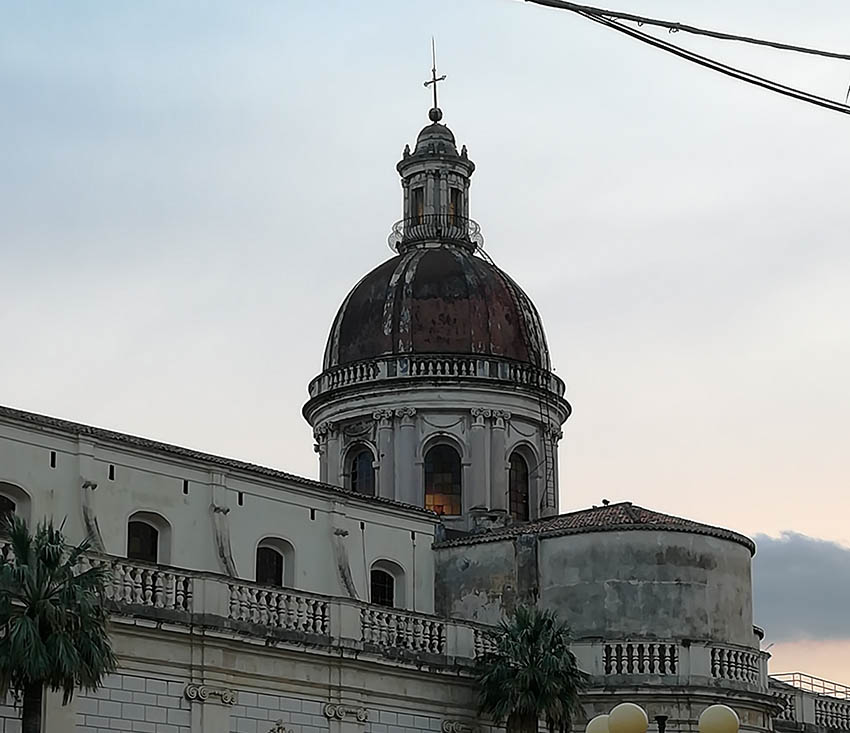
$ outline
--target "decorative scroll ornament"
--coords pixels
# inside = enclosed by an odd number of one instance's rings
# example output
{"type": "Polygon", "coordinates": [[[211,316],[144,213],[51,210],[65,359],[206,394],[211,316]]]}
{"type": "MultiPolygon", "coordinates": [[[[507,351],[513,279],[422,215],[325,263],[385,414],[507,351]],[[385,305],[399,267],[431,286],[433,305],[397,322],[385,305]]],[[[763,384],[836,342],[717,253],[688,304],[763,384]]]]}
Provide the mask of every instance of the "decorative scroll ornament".
{"type": "Polygon", "coordinates": [[[463,721],[451,720],[443,720],[441,727],[442,733],[473,733],[477,730],[477,726],[463,721]]]}
{"type": "Polygon", "coordinates": [[[359,722],[363,723],[367,721],[368,717],[368,710],[363,707],[359,707],[340,704],[329,703],[324,706],[323,712],[326,717],[333,720],[344,720],[349,716],[353,717],[359,722]]]}
{"type": "Polygon", "coordinates": [[[415,408],[411,407],[395,408],[395,415],[400,418],[402,426],[411,426],[415,423],[413,419],[417,412],[415,408]]]}
{"type": "Polygon", "coordinates": [[[511,414],[509,411],[499,410],[493,410],[492,415],[494,422],[494,427],[499,428],[505,428],[507,421],[511,419],[511,414]]]}
{"type": "Polygon", "coordinates": [[[394,413],[393,409],[379,409],[373,412],[373,419],[379,423],[379,427],[391,427],[394,413]]]}
{"type": "Polygon", "coordinates": [[[544,431],[546,436],[553,441],[556,442],[560,441],[563,437],[563,433],[559,426],[553,424],[546,426],[544,431]]]}
{"type": "Polygon", "coordinates": [[[478,426],[483,426],[486,419],[491,417],[493,411],[488,408],[471,408],[470,413],[473,419],[473,425],[478,426]]]}
{"type": "Polygon", "coordinates": [[[232,705],[236,702],[237,694],[233,689],[226,688],[213,687],[188,683],[184,690],[184,694],[187,700],[194,702],[205,702],[211,697],[218,697],[223,705],[232,705]]]}
{"type": "Polygon", "coordinates": [[[317,426],[314,431],[314,439],[320,443],[327,439],[328,436],[335,434],[337,430],[337,424],[333,421],[325,421],[317,426]]]}

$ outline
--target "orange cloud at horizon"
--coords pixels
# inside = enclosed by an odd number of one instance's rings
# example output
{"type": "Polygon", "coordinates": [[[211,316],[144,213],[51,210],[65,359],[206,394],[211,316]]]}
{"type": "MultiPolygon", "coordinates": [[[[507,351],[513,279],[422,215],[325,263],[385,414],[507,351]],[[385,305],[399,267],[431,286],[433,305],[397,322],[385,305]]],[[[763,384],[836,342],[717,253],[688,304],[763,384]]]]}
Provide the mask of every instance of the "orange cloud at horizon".
{"type": "Polygon", "coordinates": [[[850,639],[843,640],[811,640],[777,643],[768,651],[772,656],[770,663],[770,673],[775,674],[791,672],[800,672],[850,686],[850,639]]]}

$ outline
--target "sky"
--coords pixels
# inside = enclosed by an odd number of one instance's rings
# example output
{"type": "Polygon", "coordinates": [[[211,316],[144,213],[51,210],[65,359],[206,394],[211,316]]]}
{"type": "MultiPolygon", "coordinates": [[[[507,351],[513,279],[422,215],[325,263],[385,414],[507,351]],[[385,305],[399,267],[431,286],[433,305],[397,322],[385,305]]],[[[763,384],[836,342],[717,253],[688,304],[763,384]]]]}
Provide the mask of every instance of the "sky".
{"type": "MultiPolygon", "coordinates": [[[[850,630],[833,579],[850,568],[849,486],[850,258],[847,236],[848,117],[758,90],[673,58],[567,13],[512,0],[265,2],[81,3],[32,2],[3,7],[0,28],[0,324],[5,352],[0,362],[0,403],[317,476],[310,429],[299,414],[337,307],[360,277],[391,255],[385,240],[402,207],[396,162],[427,120],[431,34],[437,37],[443,116],[476,164],[470,203],[491,257],[530,293],[543,318],[554,364],[574,408],[560,449],[562,510],[621,500],[735,529],[756,537],[756,621],[767,627],[775,671],[802,670],[850,683],[850,630]],[[790,549],[810,559],[792,572],[781,562],[790,549]]],[[[616,8],[845,52],[850,5],[838,0],[720,0],[683,4],[669,0],[618,0],[616,8]]],[[[850,83],[847,64],[659,32],[664,39],[841,101],[850,83]]]]}

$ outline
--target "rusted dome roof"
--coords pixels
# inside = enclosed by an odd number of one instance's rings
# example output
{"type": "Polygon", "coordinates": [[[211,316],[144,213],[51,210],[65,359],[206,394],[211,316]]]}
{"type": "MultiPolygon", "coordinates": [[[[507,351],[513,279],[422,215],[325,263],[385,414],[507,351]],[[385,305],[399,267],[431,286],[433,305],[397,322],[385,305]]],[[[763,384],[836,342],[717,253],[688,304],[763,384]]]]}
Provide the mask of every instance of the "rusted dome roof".
{"type": "Polygon", "coordinates": [[[324,358],[324,369],[386,355],[431,354],[484,355],[518,360],[550,371],[550,360],[540,317],[530,299],[514,281],[496,266],[476,256],[466,248],[443,243],[437,247],[417,247],[386,261],[362,279],[344,301],[333,323],[324,358]]]}

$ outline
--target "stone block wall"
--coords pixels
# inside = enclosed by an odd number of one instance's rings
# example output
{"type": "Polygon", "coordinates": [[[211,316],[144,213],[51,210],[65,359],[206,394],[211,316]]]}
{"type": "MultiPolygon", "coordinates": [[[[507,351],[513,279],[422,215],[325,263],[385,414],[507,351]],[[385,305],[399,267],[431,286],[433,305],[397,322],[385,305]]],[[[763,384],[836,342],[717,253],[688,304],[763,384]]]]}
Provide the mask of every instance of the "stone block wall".
{"type": "Polygon", "coordinates": [[[116,731],[130,731],[136,733],[191,733],[190,703],[183,697],[185,682],[127,674],[115,674],[107,677],[103,686],[95,692],[78,694],[75,699],[76,719],[76,733],[112,733],[116,731]]]}
{"type": "Polygon", "coordinates": [[[230,733],[266,733],[274,728],[277,722],[281,722],[286,729],[294,729],[302,733],[327,733],[330,724],[323,712],[323,703],[319,701],[269,694],[239,691],[236,702],[230,710],[230,733]]]}
{"type": "Polygon", "coordinates": [[[20,709],[14,707],[14,702],[10,694],[4,699],[0,699],[0,733],[21,733],[20,709]]]}

